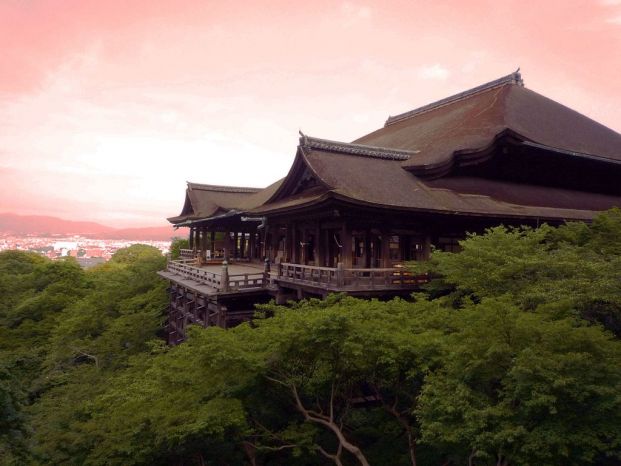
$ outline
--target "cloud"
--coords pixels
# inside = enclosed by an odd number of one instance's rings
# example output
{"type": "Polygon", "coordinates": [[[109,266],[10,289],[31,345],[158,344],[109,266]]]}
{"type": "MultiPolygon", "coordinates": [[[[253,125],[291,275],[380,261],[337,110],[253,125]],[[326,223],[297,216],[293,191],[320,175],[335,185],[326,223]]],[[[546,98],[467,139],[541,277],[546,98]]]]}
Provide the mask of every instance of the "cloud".
{"type": "Polygon", "coordinates": [[[616,24],[621,25],[621,14],[615,17],[609,18],[605,21],[608,23],[616,24]]]}
{"type": "Polygon", "coordinates": [[[419,68],[418,72],[418,76],[424,79],[431,80],[439,80],[443,81],[447,79],[450,75],[450,71],[445,67],[439,64],[435,64],[431,65],[425,65],[419,68]]]}
{"type": "Polygon", "coordinates": [[[370,7],[363,5],[359,5],[355,3],[351,2],[344,2],[341,6],[341,12],[344,17],[347,24],[351,24],[356,22],[370,19],[372,15],[372,11],[370,7]]]}
{"type": "Polygon", "coordinates": [[[614,6],[621,5],[621,0],[601,0],[600,3],[605,6],[614,6]]]}

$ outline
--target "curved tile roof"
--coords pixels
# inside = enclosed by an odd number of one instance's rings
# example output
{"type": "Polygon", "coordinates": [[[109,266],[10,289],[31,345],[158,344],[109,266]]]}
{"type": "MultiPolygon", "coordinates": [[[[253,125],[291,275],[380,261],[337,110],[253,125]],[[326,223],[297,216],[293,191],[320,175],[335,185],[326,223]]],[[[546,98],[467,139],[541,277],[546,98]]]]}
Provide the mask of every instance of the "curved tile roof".
{"type": "Polygon", "coordinates": [[[386,126],[358,139],[353,142],[402,150],[419,150],[419,154],[403,162],[403,167],[423,176],[426,170],[453,163],[457,152],[481,150],[493,144],[497,136],[508,131],[526,140],[562,150],[591,155],[621,161],[621,135],[581,114],[526,88],[516,79],[501,79],[431,105],[391,118],[386,126]]]}
{"type": "Polygon", "coordinates": [[[265,189],[204,185],[188,182],[186,204],[180,216],[169,219],[173,224],[190,219],[207,218],[223,212],[247,212],[258,214],[301,208],[334,197],[358,203],[405,210],[505,217],[537,217],[543,219],[590,219],[599,211],[621,204],[621,196],[581,192],[568,189],[529,185],[489,179],[439,177],[461,161],[472,162],[480,152],[493,147],[501,136],[508,135],[528,145],[570,157],[588,158],[599,163],[621,163],[621,135],[614,131],[558,103],[525,88],[518,72],[415,110],[389,118],[385,126],[351,143],[346,143],[310,137],[302,134],[295,160],[288,175],[265,189]],[[318,189],[298,192],[299,178],[310,175],[319,180],[318,189]]]}

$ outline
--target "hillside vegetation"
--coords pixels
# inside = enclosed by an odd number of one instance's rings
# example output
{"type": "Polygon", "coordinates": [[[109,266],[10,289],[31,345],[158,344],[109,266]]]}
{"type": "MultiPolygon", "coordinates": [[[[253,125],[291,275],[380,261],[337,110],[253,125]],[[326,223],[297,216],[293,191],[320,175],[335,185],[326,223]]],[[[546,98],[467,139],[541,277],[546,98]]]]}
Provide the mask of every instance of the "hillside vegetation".
{"type": "Polygon", "coordinates": [[[367,301],[335,295],[324,301],[310,300],[288,306],[262,305],[258,319],[230,330],[193,328],[186,344],[167,348],[159,337],[167,301],[164,282],[153,273],[164,266],[164,258],[153,248],[137,245],[118,252],[109,263],[85,272],[72,261],[52,262],[30,254],[11,251],[0,255],[0,464],[139,465],[585,465],[617,465],[621,457],[621,211],[614,210],[598,217],[591,225],[572,223],[558,228],[518,229],[495,228],[464,240],[461,254],[435,252],[430,262],[415,266],[435,277],[430,285],[409,300],[367,301]]]}

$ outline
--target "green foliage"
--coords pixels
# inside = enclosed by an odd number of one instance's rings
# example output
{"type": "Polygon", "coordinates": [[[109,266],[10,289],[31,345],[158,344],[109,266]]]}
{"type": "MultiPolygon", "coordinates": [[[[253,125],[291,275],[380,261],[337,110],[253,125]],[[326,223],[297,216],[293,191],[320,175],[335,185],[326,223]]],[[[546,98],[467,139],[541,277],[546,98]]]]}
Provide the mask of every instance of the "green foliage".
{"type": "Polygon", "coordinates": [[[598,328],[577,325],[572,319],[550,320],[544,315],[524,312],[507,302],[486,299],[482,304],[468,306],[457,316],[458,331],[448,336],[446,342],[450,350],[446,355],[444,366],[427,378],[420,400],[419,418],[425,443],[444,445],[446,449],[460,452],[463,459],[471,455],[485,463],[499,461],[522,465],[591,464],[603,453],[618,455],[621,442],[621,349],[620,344],[598,328]]]}
{"type": "Polygon", "coordinates": [[[186,238],[182,238],[174,237],[171,243],[170,250],[171,258],[174,260],[180,258],[180,249],[189,249],[189,240],[186,238]]]}
{"type": "MultiPolygon", "coordinates": [[[[577,315],[590,321],[602,324],[617,335],[621,334],[621,210],[615,209],[609,212],[599,215],[590,227],[583,223],[571,223],[555,229],[546,225],[536,229],[527,228],[511,229],[500,227],[489,229],[485,235],[472,235],[462,242],[463,251],[458,254],[435,251],[429,264],[421,267],[430,268],[433,274],[439,275],[446,291],[455,290],[452,295],[457,298],[469,295],[475,299],[506,296],[525,310],[536,310],[553,313],[559,316],[577,315]]],[[[438,293],[438,282],[434,282],[434,293],[438,293]]]]}
{"type": "Polygon", "coordinates": [[[0,312],[0,360],[4,362],[0,370],[0,464],[52,464],[69,463],[79,464],[86,457],[80,442],[86,433],[72,429],[84,420],[93,397],[100,393],[128,366],[130,358],[151,351],[149,343],[160,330],[167,301],[164,283],[154,273],[162,268],[165,260],[156,248],[137,245],[118,252],[110,262],[85,272],[73,260],[51,261],[35,255],[11,251],[0,254],[0,285],[13,299],[3,301],[0,312]]]}
{"type": "Polygon", "coordinates": [[[27,434],[24,419],[22,412],[22,399],[23,395],[18,384],[14,379],[9,368],[0,365],[0,464],[11,464],[18,465],[26,459],[26,445],[25,438],[27,434]]]}
{"type": "Polygon", "coordinates": [[[166,261],[157,250],[140,244],[118,252],[110,262],[84,272],[72,260],[53,262],[25,252],[0,253],[0,290],[7,297],[0,306],[0,464],[137,465],[309,465],[340,464],[407,465],[411,464],[542,465],[615,464],[621,460],[621,327],[621,211],[613,210],[596,218],[592,224],[572,223],[559,227],[507,229],[501,226],[462,241],[463,252],[455,254],[436,252],[427,266],[436,278],[425,293],[384,302],[333,295],[324,300],[308,300],[287,306],[263,305],[259,309],[264,317],[228,330],[191,327],[187,343],[169,348],[157,336],[162,327],[167,300],[164,281],[155,276],[166,261]]]}

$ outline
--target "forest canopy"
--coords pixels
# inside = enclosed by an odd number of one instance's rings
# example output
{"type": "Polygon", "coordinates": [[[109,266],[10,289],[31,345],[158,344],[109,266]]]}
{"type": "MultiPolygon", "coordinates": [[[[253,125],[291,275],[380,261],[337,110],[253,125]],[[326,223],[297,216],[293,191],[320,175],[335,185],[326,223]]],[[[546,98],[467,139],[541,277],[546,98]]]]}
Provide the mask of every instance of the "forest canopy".
{"type": "Polygon", "coordinates": [[[434,279],[410,299],[362,300],[338,295],[281,306],[261,305],[255,320],[229,330],[193,327],[186,343],[168,348],[161,337],[167,303],[166,284],[155,273],[166,261],[156,249],[139,244],[118,252],[110,262],[85,272],[72,260],[53,262],[33,254],[15,251],[0,252],[0,465],[45,464],[106,465],[548,465],[620,464],[621,454],[621,210],[612,210],[596,218],[592,224],[570,223],[559,227],[521,228],[496,227],[461,241],[461,253],[434,252],[430,261],[411,265],[434,279]]]}

